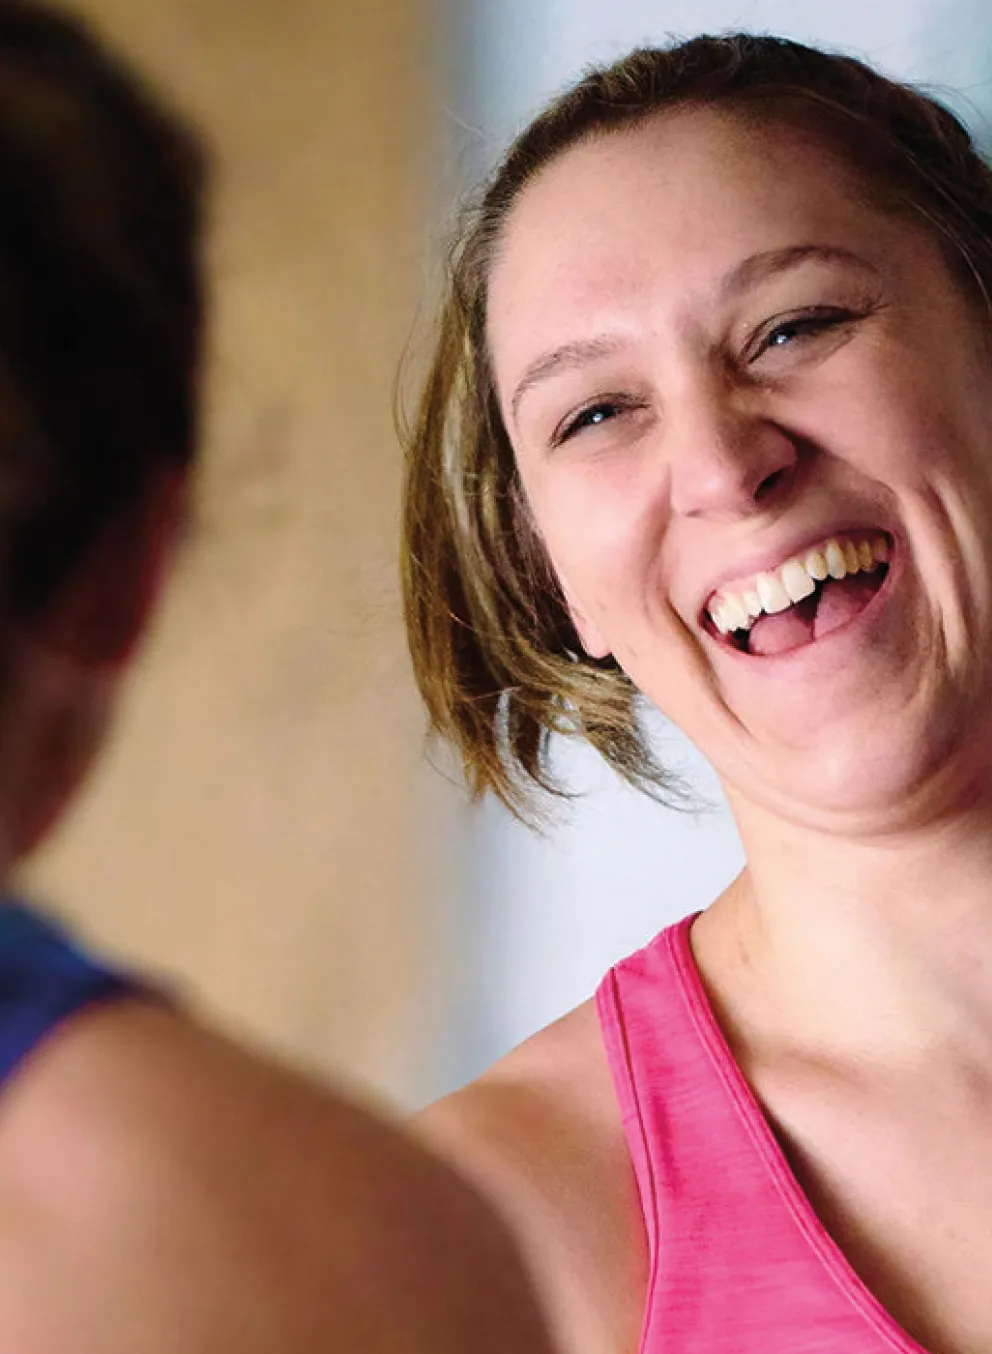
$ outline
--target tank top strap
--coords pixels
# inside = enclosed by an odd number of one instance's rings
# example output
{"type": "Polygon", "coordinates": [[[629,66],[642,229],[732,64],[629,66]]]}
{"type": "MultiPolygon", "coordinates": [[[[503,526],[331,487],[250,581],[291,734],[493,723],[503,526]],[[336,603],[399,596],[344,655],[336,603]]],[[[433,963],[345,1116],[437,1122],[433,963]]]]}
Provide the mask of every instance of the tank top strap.
{"type": "Polygon", "coordinates": [[[145,991],[139,982],[87,955],[58,923],[15,899],[0,900],[0,1087],[4,1085],[28,1053],[68,1017],[90,1004],[145,991]]]}
{"type": "Polygon", "coordinates": [[[649,1254],[649,1278],[640,1354],[909,1354],[925,1354],[861,1283],[805,1198],[715,1019],[691,952],[691,916],[660,933],[649,945],[613,968],[598,989],[596,1002],[642,1208],[649,1254]]]}

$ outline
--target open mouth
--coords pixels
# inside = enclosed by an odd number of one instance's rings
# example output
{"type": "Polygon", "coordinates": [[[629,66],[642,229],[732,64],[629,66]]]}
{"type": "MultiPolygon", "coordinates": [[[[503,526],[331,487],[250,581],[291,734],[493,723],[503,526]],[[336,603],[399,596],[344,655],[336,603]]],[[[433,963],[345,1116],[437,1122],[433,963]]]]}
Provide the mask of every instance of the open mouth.
{"type": "Polygon", "coordinates": [[[891,540],[885,533],[855,534],[830,538],[772,571],[715,592],[706,605],[705,622],[711,633],[740,652],[758,656],[775,656],[810,644],[853,621],[872,601],[887,576],[891,554],[891,540]]]}

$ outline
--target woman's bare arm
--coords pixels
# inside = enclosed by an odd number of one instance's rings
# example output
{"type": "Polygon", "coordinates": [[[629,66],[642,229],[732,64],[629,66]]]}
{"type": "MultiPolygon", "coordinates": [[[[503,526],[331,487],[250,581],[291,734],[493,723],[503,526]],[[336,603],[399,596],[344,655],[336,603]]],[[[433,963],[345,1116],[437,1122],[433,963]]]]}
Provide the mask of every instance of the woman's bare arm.
{"type": "Polygon", "coordinates": [[[417,1133],[477,1185],[512,1229],[562,1354],[633,1354],[639,1343],[646,1288],[646,1255],[641,1217],[619,1112],[592,1002],[586,1004],[530,1039],[475,1082],[427,1109],[417,1120],[417,1133]]]}

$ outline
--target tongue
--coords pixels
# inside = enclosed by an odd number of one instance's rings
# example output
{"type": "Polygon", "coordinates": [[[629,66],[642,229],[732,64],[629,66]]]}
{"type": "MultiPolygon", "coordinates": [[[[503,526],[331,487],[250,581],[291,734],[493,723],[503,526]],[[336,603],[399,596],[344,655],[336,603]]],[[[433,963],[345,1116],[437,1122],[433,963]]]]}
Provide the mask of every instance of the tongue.
{"type": "Polygon", "coordinates": [[[838,581],[829,582],[823,587],[815,619],[813,638],[818,639],[848,623],[866,607],[880,586],[881,573],[866,574],[860,573],[838,581]]]}
{"type": "Polygon", "coordinates": [[[815,595],[775,615],[762,614],[754,623],[749,634],[748,652],[755,655],[770,656],[811,643],[814,638],[817,599],[815,595]]]}
{"type": "Polygon", "coordinates": [[[815,595],[779,614],[763,615],[756,620],[749,634],[748,652],[769,657],[810,643],[851,621],[867,605],[881,582],[879,575],[860,573],[841,580],[827,580],[815,595]]]}

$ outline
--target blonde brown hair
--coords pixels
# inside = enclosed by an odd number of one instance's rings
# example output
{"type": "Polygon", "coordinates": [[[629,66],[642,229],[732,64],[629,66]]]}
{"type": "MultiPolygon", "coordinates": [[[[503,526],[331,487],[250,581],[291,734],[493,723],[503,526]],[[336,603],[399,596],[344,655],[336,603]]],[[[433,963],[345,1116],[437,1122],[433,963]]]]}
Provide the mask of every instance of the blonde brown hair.
{"type": "Polygon", "coordinates": [[[679,787],[658,764],[644,734],[635,688],[613,659],[598,661],[584,655],[556,578],[531,520],[502,418],[487,348],[487,281],[503,224],[521,191],[547,164],[584,139],[633,129],[666,109],[721,104],[772,117],[787,104],[831,140],[887,207],[922,219],[936,236],[963,284],[987,306],[992,287],[992,175],[962,124],[941,104],[853,59],[773,37],[740,34],[699,38],[668,48],[641,48],[611,66],[594,69],[551,105],[518,137],[474,204],[467,207],[452,255],[432,360],[415,415],[404,435],[407,453],[403,517],[402,582],[413,669],[434,730],[455,744],[474,795],[491,790],[518,816],[532,815],[535,789],[563,793],[550,761],[551,735],[556,732],[587,739],[627,781],[672,801],[679,787]]]}

